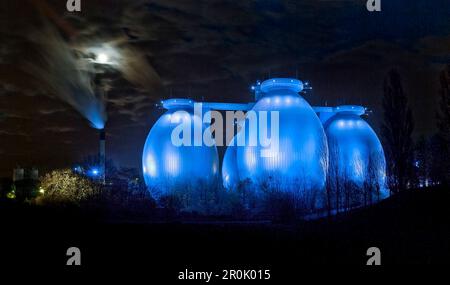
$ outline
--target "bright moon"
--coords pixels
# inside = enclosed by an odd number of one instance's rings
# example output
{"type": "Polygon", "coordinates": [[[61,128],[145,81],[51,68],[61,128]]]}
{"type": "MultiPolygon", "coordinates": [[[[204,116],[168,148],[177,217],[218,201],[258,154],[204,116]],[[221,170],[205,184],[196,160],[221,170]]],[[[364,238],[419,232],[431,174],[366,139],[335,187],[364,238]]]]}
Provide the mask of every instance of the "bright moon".
{"type": "Polygon", "coordinates": [[[95,60],[99,63],[104,64],[108,63],[109,58],[107,57],[109,56],[104,53],[101,53],[97,55],[97,60],[95,60]]]}

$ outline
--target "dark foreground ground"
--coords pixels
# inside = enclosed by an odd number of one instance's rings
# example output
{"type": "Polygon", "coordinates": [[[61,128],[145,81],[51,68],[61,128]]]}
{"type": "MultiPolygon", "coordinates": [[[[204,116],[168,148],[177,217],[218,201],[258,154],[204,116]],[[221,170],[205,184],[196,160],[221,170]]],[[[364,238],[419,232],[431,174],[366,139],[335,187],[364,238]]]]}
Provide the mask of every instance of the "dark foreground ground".
{"type": "Polygon", "coordinates": [[[154,278],[176,279],[179,271],[191,270],[220,272],[224,269],[269,269],[273,278],[296,275],[301,268],[323,264],[332,266],[341,265],[360,267],[365,265],[367,260],[366,251],[369,247],[376,246],[381,250],[382,265],[401,264],[445,264],[450,257],[450,193],[445,188],[410,192],[389,199],[369,208],[355,211],[330,220],[324,219],[284,225],[267,222],[256,223],[244,222],[204,222],[200,223],[181,221],[160,223],[103,221],[72,211],[52,210],[29,206],[0,204],[0,247],[2,264],[17,269],[37,268],[91,271],[105,269],[112,273],[114,268],[136,270],[154,278]],[[66,267],[66,249],[74,246],[80,248],[82,255],[82,267],[66,267]]]}

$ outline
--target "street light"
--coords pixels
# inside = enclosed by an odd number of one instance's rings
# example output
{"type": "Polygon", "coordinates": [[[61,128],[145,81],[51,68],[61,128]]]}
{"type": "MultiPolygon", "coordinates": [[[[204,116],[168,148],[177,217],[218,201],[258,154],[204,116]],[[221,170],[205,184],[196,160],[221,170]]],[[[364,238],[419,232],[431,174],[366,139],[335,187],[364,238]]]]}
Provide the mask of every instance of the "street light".
{"type": "Polygon", "coordinates": [[[99,174],[99,170],[95,168],[93,169],[92,170],[92,174],[93,176],[97,176],[99,174]]]}

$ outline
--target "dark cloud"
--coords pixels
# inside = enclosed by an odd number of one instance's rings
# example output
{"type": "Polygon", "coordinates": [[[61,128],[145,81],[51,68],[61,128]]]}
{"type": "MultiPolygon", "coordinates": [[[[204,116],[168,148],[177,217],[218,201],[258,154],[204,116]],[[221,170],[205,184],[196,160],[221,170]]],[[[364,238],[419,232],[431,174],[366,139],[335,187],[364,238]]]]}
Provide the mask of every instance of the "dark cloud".
{"type": "Polygon", "coordinates": [[[42,115],[52,115],[64,112],[68,111],[67,110],[66,108],[51,108],[53,109],[47,108],[43,108],[38,110],[38,113],[42,115]]]}
{"type": "Polygon", "coordinates": [[[67,127],[47,127],[43,130],[45,131],[59,133],[64,133],[77,131],[73,128],[67,127]]]}

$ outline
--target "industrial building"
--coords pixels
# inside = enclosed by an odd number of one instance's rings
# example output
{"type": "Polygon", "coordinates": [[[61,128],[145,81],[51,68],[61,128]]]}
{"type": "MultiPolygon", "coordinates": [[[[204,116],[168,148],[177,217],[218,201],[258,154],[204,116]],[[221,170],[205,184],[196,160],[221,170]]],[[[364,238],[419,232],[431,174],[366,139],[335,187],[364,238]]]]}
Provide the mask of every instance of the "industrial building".
{"type": "MultiPolygon", "coordinates": [[[[301,80],[289,78],[273,78],[256,84],[253,88],[256,101],[242,104],[234,103],[201,102],[204,110],[228,110],[253,111],[257,115],[277,111],[279,115],[278,148],[274,151],[260,144],[253,145],[249,140],[249,121],[245,119],[239,123],[240,130],[228,145],[222,161],[220,161],[216,145],[189,145],[175,146],[172,142],[173,130],[181,123],[188,121],[194,133],[194,126],[201,126],[202,133],[208,130],[208,120],[198,117],[194,111],[194,101],[189,99],[171,99],[161,102],[167,112],[160,117],[151,130],[145,144],[143,154],[143,171],[146,184],[150,188],[159,190],[162,194],[185,187],[194,187],[199,184],[210,186],[216,186],[220,183],[232,192],[244,181],[252,183],[257,188],[269,187],[285,193],[294,192],[302,197],[317,197],[317,201],[328,195],[332,195],[338,209],[344,201],[339,189],[357,189],[347,194],[346,202],[354,206],[384,198],[389,194],[385,184],[385,159],[382,146],[376,134],[366,121],[360,117],[367,111],[364,107],[352,105],[329,107],[312,106],[299,94],[307,87],[301,80]],[[265,151],[271,155],[260,155],[265,151]],[[237,145],[237,141],[245,141],[237,145]]],[[[272,127],[269,119],[268,128],[272,127]]]]}

